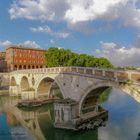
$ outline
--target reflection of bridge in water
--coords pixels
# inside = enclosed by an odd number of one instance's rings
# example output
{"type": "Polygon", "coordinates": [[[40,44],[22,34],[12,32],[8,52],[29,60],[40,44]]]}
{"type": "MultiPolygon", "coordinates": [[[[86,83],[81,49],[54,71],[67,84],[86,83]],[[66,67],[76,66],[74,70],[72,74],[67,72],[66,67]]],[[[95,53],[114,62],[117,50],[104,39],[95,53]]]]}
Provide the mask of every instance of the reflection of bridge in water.
{"type": "Polygon", "coordinates": [[[39,120],[40,117],[45,116],[45,120],[46,118],[49,121],[53,121],[50,119],[52,119],[51,117],[50,110],[41,112],[42,111],[37,110],[33,111],[33,110],[31,111],[27,110],[29,111],[22,110],[18,108],[15,106],[19,100],[19,99],[12,98],[14,99],[9,98],[5,98],[4,100],[4,97],[1,101],[2,109],[1,111],[5,112],[7,115],[7,119],[9,124],[12,125],[16,125],[18,122],[32,134],[35,135],[38,140],[45,140],[46,138],[44,136],[40,127],[39,120]]]}
{"type": "MultiPolygon", "coordinates": [[[[37,138],[37,140],[62,140],[66,139],[69,140],[73,139],[78,140],[76,139],[85,140],[88,136],[88,140],[98,140],[98,129],[97,129],[93,131],[84,132],[84,136],[81,136],[81,132],[79,133],[75,133],[72,131],[66,131],[54,128],[52,120],[52,114],[50,109],[52,109],[51,106],[41,109],[40,107],[38,110],[34,111],[27,111],[18,109],[15,105],[18,101],[18,99],[16,98],[12,98],[5,97],[0,100],[0,104],[3,109],[3,112],[5,112],[7,116],[7,120],[9,125],[12,126],[17,126],[20,124],[27,130],[37,138]],[[47,111],[44,110],[49,110],[47,111]]],[[[15,133],[17,132],[13,132],[13,134],[15,133]]]]}

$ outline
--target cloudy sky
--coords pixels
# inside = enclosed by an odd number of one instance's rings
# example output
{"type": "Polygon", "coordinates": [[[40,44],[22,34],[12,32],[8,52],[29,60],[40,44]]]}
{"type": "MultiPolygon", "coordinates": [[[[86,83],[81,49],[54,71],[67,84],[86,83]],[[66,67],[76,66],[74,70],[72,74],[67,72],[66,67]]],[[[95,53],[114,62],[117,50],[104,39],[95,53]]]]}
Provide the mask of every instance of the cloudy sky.
{"type": "Polygon", "coordinates": [[[80,53],[85,53],[97,56],[101,56],[106,57],[110,59],[114,65],[125,65],[140,66],[140,0],[2,0],[0,4],[0,50],[4,50],[8,45],[13,44],[22,44],[29,47],[40,47],[46,49],[51,46],[56,46],[68,49],[80,53]]]}

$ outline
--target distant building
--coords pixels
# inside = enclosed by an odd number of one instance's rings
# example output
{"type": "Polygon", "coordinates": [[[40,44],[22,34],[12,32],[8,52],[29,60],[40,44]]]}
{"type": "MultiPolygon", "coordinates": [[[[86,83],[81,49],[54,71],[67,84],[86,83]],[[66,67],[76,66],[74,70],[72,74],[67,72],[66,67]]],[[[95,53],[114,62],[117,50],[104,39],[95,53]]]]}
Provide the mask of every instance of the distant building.
{"type": "Polygon", "coordinates": [[[0,52],[0,72],[6,72],[7,70],[7,64],[5,60],[6,53],[4,52],[0,52]]]}
{"type": "Polygon", "coordinates": [[[41,68],[46,67],[45,60],[45,50],[41,49],[33,48],[28,48],[21,46],[10,46],[10,47],[6,49],[6,57],[7,67],[8,71],[18,70],[19,68],[19,70],[24,69],[30,69],[41,68]]]}
{"type": "Polygon", "coordinates": [[[0,60],[0,72],[7,72],[7,62],[4,60],[0,60]]]}
{"type": "Polygon", "coordinates": [[[6,52],[0,52],[0,60],[5,60],[6,52]]]}

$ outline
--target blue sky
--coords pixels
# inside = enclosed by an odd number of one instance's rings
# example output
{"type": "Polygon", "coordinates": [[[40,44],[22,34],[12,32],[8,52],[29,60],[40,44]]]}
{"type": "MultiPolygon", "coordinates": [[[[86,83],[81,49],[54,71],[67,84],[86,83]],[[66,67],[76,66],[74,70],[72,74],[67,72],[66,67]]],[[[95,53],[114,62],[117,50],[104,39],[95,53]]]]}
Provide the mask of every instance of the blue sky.
{"type": "Polygon", "coordinates": [[[85,0],[45,0],[2,0],[0,4],[0,50],[3,51],[8,45],[13,44],[21,44],[27,47],[40,47],[46,49],[51,46],[55,46],[65,48],[80,53],[85,53],[96,56],[101,57],[105,57],[109,59],[115,65],[125,65],[140,66],[140,45],[139,47],[140,39],[140,0],[85,0]]]}

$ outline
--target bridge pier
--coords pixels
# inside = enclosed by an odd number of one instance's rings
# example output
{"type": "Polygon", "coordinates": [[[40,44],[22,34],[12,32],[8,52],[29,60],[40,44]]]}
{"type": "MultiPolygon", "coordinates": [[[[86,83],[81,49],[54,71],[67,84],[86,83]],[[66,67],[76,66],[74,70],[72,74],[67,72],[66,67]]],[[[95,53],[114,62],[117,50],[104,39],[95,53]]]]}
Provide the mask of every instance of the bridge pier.
{"type": "Polygon", "coordinates": [[[17,85],[13,86],[10,86],[9,89],[9,95],[12,96],[19,96],[21,94],[21,90],[19,86],[17,85]]]}
{"type": "Polygon", "coordinates": [[[75,121],[78,117],[79,116],[78,111],[78,103],[75,101],[71,99],[67,99],[69,98],[61,100],[55,102],[54,105],[54,109],[55,121],[54,125],[56,128],[71,129],[75,129],[75,122],[77,121],[75,121]]]}
{"type": "Polygon", "coordinates": [[[75,101],[71,99],[66,99],[60,100],[55,102],[54,105],[54,113],[55,119],[54,126],[55,128],[70,129],[74,130],[89,129],[93,129],[100,126],[104,126],[106,121],[108,118],[108,111],[104,110],[102,107],[97,104],[94,106],[94,110],[88,110],[88,112],[83,114],[79,114],[78,112],[79,106],[78,102],[75,101]]]}

